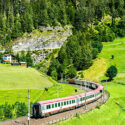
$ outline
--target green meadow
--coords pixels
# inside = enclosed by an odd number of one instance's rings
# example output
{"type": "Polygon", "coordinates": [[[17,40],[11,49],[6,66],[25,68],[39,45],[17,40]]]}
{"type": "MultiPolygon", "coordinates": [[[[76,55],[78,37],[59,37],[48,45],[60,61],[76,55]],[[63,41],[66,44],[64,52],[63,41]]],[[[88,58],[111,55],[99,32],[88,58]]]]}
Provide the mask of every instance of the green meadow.
{"type": "Polygon", "coordinates": [[[13,66],[4,64],[0,64],[0,89],[42,89],[46,87],[51,87],[53,84],[45,75],[39,72],[35,69],[33,68],[29,68],[18,66],[13,66]]]}
{"type": "MultiPolygon", "coordinates": [[[[49,77],[33,68],[29,68],[18,66],[13,66],[4,64],[0,64],[0,105],[5,103],[12,104],[18,101],[19,102],[23,102],[28,103],[28,89],[32,90],[31,91],[31,102],[32,102],[57,98],[57,86],[58,84],[59,96],[59,97],[63,97],[76,94],[75,93],[75,87],[69,85],[61,84],[60,84],[53,80],[49,77]],[[48,88],[48,91],[44,91],[44,88],[48,88]]],[[[78,88],[78,92],[80,93],[83,91],[79,89],[78,88]]]]}
{"type": "Polygon", "coordinates": [[[85,78],[97,81],[100,81],[106,79],[106,78],[104,75],[107,68],[112,64],[117,66],[118,70],[118,75],[115,77],[113,81],[107,83],[107,88],[110,93],[110,97],[107,103],[101,106],[100,109],[96,109],[81,115],[81,116],[70,119],[63,122],[58,123],[58,125],[125,125],[125,38],[119,38],[121,39],[117,39],[112,42],[103,43],[104,46],[102,51],[98,57],[99,58],[95,60],[92,67],[91,66],[88,70],[84,71],[85,75],[85,78]],[[111,59],[111,56],[114,55],[114,59],[111,59]],[[98,75],[99,73],[99,76],[95,76],[98,75]],[[99,59],[99,63],[98,61],[99,59]],[[89,77],[90,75],[90,79],[89,77]]]}
{"type": "MultiPolygon", "coordinates": [[[[26,89],[14,89],[10,90],[0,90],[0,105],[7,103],[10,104],[14,104],[16,102],[25,102],[27,105],[28,101],[28,90],[26,89]]],[[[57,84],[54,84],[53,87],[49,88],[48,87],[48,91],[45,91],[41,89],[32,89],[30,90],[30,94],[31,100],[29,101],[33,102],[45,100],[57,98],[57,84]]],[[[65,97],[71,95],[75,95],[75,87],[68,85],[62,84],[58,84],[59,96],[60,97],[65,97]]],[[[80,93],[84,91],[80,89],[79,90],[78,88],[78,93],[80,93]]]]}

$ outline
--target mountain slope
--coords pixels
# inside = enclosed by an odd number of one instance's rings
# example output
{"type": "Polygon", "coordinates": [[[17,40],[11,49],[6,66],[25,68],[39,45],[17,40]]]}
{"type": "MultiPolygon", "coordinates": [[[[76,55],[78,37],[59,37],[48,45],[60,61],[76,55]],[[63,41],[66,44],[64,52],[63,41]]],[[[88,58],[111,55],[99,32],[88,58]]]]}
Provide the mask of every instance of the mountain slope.
{"type": "Polygon", "coordinates": [[[29,34],[25,33],[23,37],[18,39],[19,40],[15,41],[14,45],[12,47],[13,51],[20,51],[25,50],[23,51],[32,50],[30,51],[45,49],[53,49],[60,48],[66,40],[68,36],[70,36],[72,33],[71,26],[60,27],[56,26],[58,27],[40,27],[39,30],[34,30],[33,32],[29,34]]]}
{"type": "MultiPolygon", "coordinates": [[[[124,56],[125,50],[125,38],[120,38],[122,39],[117,39],[113,42],[104,43],[104,47],[99,57],[104,58],[107,60],[107,65],[114,64],[117,66],[118,70],[118,74],[113,81],[107,83],[107,88],[110,93],[110,97],[107,103],[100,107],[100,109],[96,109],[80,116],[79,118],[75,117],[72,119],[60,123],[57,125],[85,125],[124,125],[125,123],[125,90],[125,68],[124,66],[125,62],[125,54],[124,56]],[[114,60],[111,60],[111,55],[114,55],[114,60]],[[118,103],[119,105],[119,106],[117,105],[118,103]]],[[[98,69],[102,64],[100,62],[100,64],[98,63],[97,67],[94,69],[98,69]]],[[[100,67],[100,72],[104,70],[105,70],[103,65],[101,69],[100,67]]],[[[105,77],[101,77],[97,80],[99,81],[99,79],[105,79],[105,77]]],[[[100,76],[104,76],[104,72],[101,73],[100,76]]],[[[95,70],[94,72],[98,74],[98,70],[95,70]]],[[[93,72],[93,70],[88,72],[93,72]]],[[[94,74],[93,77],[95,76],[96,77],[94,74]]],[[[88,76],[89,78],[89,73],[88,76]]],[[[90,70],[89,68],[88,70],[90,70]]]]}

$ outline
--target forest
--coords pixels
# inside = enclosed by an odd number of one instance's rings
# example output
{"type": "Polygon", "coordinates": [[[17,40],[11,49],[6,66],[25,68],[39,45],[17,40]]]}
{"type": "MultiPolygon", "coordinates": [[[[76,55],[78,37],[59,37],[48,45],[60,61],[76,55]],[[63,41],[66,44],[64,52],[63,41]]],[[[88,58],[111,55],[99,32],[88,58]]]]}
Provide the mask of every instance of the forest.
{"type": "Polygon", "coordinates": [[[76,71],[79,70],[85,69],[92,65],[92,60],[95,59],[102,49],[102,42],[106,42],[111,41],[118,37],[125,37],[125,0],[67,0],[1,0],[0,5],[0,47],[7,47],[17,38],[22,36],[26,32],[31,33],[34,29],[38,29],[40,25],[41,26],[64,26],[69,24],[73,26],[73,35],[69,37],[60,50],[57,58],[52,58],[50,65],[48,69],[47,74],[53,77],[55,80],[60,79],[61,74],[68,77],[76,77],[76,71]]]}

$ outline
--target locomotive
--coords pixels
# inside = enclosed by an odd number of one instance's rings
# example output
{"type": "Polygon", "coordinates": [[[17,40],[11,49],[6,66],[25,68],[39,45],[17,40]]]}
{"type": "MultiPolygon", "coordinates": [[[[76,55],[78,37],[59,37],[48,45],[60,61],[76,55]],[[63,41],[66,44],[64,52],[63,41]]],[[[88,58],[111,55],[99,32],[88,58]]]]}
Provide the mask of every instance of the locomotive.
{"type": "Polygon", "coordinates": [[[32,107],[32,113],[33,117],[43,117],[48,116],[52,114],[54,114],[68,110],[69,110],[80,107],[81,106],[85,105],[85,103],[87,104],[97,100],[98,99],[102,96],[103,90],[103,86],[98,83],[87,81],[71,79],[69,80],[69,84],[75,84],[84,86],[88,87],[92,89],[92,91],[80,94],[73,96],[66,97],[54,99],[44,101],[40,101],[33,104],[32,107]]]}

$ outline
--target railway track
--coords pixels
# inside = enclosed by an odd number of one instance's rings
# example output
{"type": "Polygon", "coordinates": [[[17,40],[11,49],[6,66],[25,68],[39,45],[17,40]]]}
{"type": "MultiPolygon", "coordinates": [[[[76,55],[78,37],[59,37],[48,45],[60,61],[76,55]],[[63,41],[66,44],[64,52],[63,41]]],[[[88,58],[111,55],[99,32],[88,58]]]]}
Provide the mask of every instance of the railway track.
{"type": "MultiPolygon", "coordinates": [[[[101,105],[108,100],[108,97],[106,93],[103,94],[105,95],[94,102],[89,104],[88,103],[86,108],[85,110],[85,106],[80,107],[75,109],[63,112],[53,115],[52,115],[48,117],[36,119],[32,118],[30,120],[30,125],[42,125],[53,124],[63,120],[65,120],[78,115],[78,114],[82,114],[91,110],[95,109],[96,107],[101,105]]],[[[10,120],[3,122],[0,123],[0,125],[28,125],[27,117],[20,117],[22,118],[13,119],[15,120],[10,120]]],[[[92,90],[88,88],[87,91],[91,91],[92,90]]]]}

